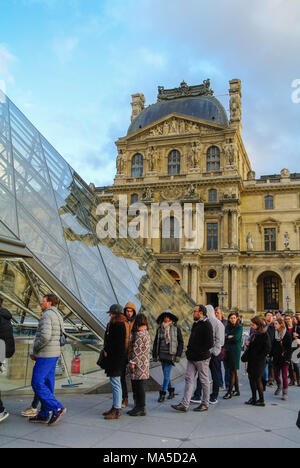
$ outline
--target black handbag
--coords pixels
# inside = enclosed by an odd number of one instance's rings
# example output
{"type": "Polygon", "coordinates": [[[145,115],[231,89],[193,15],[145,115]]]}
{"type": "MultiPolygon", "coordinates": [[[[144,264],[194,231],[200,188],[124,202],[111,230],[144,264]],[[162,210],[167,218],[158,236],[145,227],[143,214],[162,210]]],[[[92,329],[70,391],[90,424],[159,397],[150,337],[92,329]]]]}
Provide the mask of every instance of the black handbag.
{"type": "Polygon", "coordinates": [[[299,410],[298,416],[297,423],[296,421],[296,425],[300,430],[300,412],[299,410]]]}
{"type": "Polygon", "coordinates": [[[104,354],[104,350],[103,348],[100,352],[99,358],[98,359],[97,364],[100,368],[105,369],[106,367],[107,358],[106,358],[104,354]]]}
{"type": "Polygon", "coordinates": [[[241,361],[244,363],[248,362],[249,356],[249,348],[248,346],[241,357],[241,361]]]}

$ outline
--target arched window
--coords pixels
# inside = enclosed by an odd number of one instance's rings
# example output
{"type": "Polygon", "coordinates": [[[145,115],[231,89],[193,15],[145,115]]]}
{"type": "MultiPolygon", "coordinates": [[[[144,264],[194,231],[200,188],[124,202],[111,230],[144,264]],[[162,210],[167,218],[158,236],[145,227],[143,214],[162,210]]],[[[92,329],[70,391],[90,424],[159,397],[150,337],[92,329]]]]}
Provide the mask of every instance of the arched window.
{"type": "Polygon", "coordinates": [[[179,251],[179,238],[175,237],[176,233],[176,226],[177,228],[175,217],[173,216],[169,218],[165,218],[162,222],[161,243],[161,252],[174,252],[179,251]],[[168,237],[163,238],[163,232],[168,232],[168,227],[170,228],[168,237]]]}
{"type": "Polygon", "coordinates": [[[210,189],[208,192],[208,201],[212,202],[216,202],[217,200],[217,190],[215,189],[210,189]]]}
{"type": "Polygon", "coordinates": [[[131,199],[130,203],[131,205],[138,202],[138,194],[135,193],[131,195],[131,199]]]}
{"type": "Polygon", "coordinates": [[[207,151],[207,172],[212,172],[221,170],[220,169],[220,152],[219,148],[215,146],[211,146],[207,151]]]}
{"type": "Polygon", "coordinates": [[[132,159],[131,176],[136,178],[144,176],[143,175],[143,155],[138,153],[132,157],[132,159]]]}
{"type": "Polygon", "coordinates": [[[269,195],[267,196],[265,196],[265,209],[272,209],[274,208],[273,197],[274,196],[269,195]]]}
{"type": "Polygon", "coordinates": [[[168,159],[168,173],[169,175],[180,174],[181,162],[181,157],[180,152],[176,150],[172,150],[169,154],[168,159]]]}

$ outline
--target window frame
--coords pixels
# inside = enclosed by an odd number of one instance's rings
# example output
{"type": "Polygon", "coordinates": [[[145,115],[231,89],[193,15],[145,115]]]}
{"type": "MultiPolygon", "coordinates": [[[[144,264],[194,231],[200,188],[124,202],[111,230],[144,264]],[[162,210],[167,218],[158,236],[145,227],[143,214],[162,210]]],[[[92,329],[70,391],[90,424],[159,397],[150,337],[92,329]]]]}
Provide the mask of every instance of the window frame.
{"type": "Polygon", "coordinates": [[[131,177],[136,178],[138,178],[143,177],[144,161],[143,155],[141,153],[137,153],[133,155],[131,161],[131,177]]]}
{"type": "Polygon", "coordinates": [[[179,150],[175,149],[174,149],[170,151],[168,155],[168,175],[177,175],[181,173],[181,154],[179,150]]]}
{"type": "Polygon", "coordinates": [[[215,145],[211,145],[207,150],[206,155],[206,172],[216,172],[220,171],[220,167],[221,158],[220,153],[221,155],[220,149],[219,147],[215,145]],[[213,152],[211,151],[214,150],[213,152]]]}

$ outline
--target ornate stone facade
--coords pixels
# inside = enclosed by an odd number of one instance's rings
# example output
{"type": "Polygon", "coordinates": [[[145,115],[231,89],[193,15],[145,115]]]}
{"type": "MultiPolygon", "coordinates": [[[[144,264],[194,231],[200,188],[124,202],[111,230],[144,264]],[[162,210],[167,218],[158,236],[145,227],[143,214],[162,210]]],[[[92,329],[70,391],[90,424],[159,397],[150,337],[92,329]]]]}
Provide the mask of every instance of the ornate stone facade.
{"type": "MultiPolygon", "coordinates": [[[[184,248],[184,238],[173,244],[173,250],[163,248],[162,238],[141,240],[167,270],[172,272],[180,278],[181,285],[197,303],[223,304],[225,311],[239,310],[244,314],[264,312],[267,308],[300,311],[300,174],[292,174],[284,168],[279,175],[264,176],[257,180],[242,140],[241,111],[241,81],[230,80],[229,97],[230,116],[228,125],[218,123],[218,105],[210,115],[201,110],[202,100],[207,99],[207,105],[212,105],[212,93],[208,79],[196,90],[183,82],[180,87],[169,90],[159,87],[158,103],[148,107],[149,111],[163,103],[190,99],[191,105],[195,105],[195,99],[199,100],[199,114],[190,115],[172,111],[149,123],[119,139],[116,143],[118,149],[117,174],[113,185],[105,190],[96,189],[96,193],[105,201],[116,199],[119,194],[137,195],[139,200],[152,202],[175,201],[182,203],[188,200],[203,202],[205,211],[204,248],[195,251],[184,248]],[[138,178],[132,168],[133,158],[137,154],[142,156],[142,172],[138,178]]],[[[143,95],[136,94],[135,118],[139,118],[138,113],[147,113],[147,108],[143,110],[143,95]]]]}

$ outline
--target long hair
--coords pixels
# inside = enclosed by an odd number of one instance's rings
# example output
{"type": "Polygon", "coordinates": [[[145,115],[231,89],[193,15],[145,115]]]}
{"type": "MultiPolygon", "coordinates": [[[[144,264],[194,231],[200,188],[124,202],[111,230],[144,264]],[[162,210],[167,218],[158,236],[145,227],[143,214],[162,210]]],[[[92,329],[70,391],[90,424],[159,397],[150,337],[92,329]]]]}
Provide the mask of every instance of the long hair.
{"type": "Polygon", "coordinates": [[[256,316],[252,318],[251,317],[251,322],[256,325],[257,325],[258,329],[257,331],[260,333],[264,333],[265,331],[266,324],[265,320],[262,317],[256,316]]]}
{"type": "Polygon", "coordinates": [[[237,312],[233,312],[229,314],[228,319],[227,326],[229,326],[229,328],[235,328],[239,326],[240,322],[239,314],[237,312]],[[230,322],[230,318],[233,316],[236,316],[237,317],[237,321],[235,325],[234,325],[230,322]]]}
{"type": "Polygon", "coordinates": [[[139,313],[138,315],[137,313],[135,320],[132,330],[133,335],[135,336],[137,332],[139,327],[144,326],[146,326],[147,330],[149,330],[149,327],[148,320],[145,314],[141,313],[139,313]]]}
{"type": "Polygon", "coordinates": [[[283,339],[284,331],[286,328],[285,321],[281,318],[283,317],[280,317],[276,320],[280,326],[279,332],[281,340],[283,339]]]}

